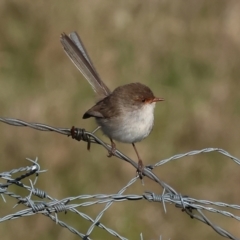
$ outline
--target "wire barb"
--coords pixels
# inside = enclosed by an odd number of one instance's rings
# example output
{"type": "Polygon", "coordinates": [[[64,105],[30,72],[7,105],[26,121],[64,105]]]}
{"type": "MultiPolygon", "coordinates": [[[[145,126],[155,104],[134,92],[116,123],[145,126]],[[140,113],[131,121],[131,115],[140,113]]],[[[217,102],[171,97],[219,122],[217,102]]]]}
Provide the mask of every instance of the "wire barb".
{"type": "Polygon", "coordinates": [[[75,128],[74,125],[71,129],[71,132],[70,130],[72,138],[78,141],[81,141],[82,140],[87,142],[87,149],[90,150],[90,145],[91,143],[89,135],[87,135],[85,129],[77,128],[75,128]]]}

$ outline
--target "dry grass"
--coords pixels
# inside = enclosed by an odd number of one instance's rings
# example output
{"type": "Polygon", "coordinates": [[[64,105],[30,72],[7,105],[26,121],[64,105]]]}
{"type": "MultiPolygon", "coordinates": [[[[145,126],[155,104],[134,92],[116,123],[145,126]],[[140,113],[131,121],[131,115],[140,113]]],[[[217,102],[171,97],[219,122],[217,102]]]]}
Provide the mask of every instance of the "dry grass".
{"type": "MultiPolygon", "coordinates": [[[[152,87],[156,95],[166,99],[165,103],[159,103],[156,110],[156,119],[154,131],[149,138],[138,144],[145,163],[149,164],[178,153],[206,147],[219,147],[225,149],[234,155],[240,156],[239,144],[240,134],[240,67],[240,32],[239,28],[240,16],[240,2],[223,0],[173,1],[139,1],[135,0],[122,2],[89,0],[85,1],[47,1],[39,2],[24,0],[20,2],[3,0],[0,4],[0,116],[10,117],[62,127],[80,126],[90,130],[95,127],[94,121],[84,121],[81,116],[94,102],[93,94],[88,84],[65,55],[59,42],[60,33],[77,30],[81,36],[95,65],[103,79],[112,90],[119,85],[135,81],[139,81],[152,87]]],[[[45,133],[0,124],[1,171],[25,165],[24,158],[38,156],[42,166],[50,171],[39,180],[40,186],[53,196],[59,199],[68,196],[99,193],[114,193],[124,186],[135,173],[128,165],[114,158],[108,159],[104,150],[97,146],[92,146],[91,152],[86,151],[86,145],[55,134],[45,133]]],[[[222,239],[205,225],[187,218],[184,214],[170,206],[167,215],[163,213],[161,204],[135,203],[117,203],[104,220],[104,224],[130,239],[139,239],[139,232],[143,233],[146,239],[158,239],[160,234],[165,239],[222,239]]],[[[238,179],[239,169],[231,163],[212,154],[175,162],[158,169],[158,174],[180,192],[190,196],[232,203],[239,203],[238,179]]],[[[77,237],[40,216],[1,223],[0,228],[1,235],[6,239],[77,239],[77,237]]],[[[220,224],[239,236],[238,226],[229,220],[220,224]]],[[[135,159],[135,156],[130,145],[118,144],[119,149],[135,159]]],[[[148,180],[143,188],[140,182],[131,192],[141,192],[154,186],[148,180]]],[[[66,215],[79,230],[87,228],[76,217],[66,215]]],[[[108,235],[92,235],[93,239],[110,239],[108,235]]],[[[1,208],[10,206],[1,202],[1,208]]]]}

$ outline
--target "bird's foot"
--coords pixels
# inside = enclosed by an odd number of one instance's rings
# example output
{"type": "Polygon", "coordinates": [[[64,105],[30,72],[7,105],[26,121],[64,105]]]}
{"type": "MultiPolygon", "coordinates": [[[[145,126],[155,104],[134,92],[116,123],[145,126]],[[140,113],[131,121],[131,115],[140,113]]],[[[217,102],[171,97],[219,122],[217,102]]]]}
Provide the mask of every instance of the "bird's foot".
{"type": "Polygon", "coordinates": [[[114,156],[116,151],[116,146],[112,139],[110,139],[111,141],[111,150],[108,151],[108,155],[106,156],[110,157],[114,156]]]}
{"type": "Polygon", "coordinates": [[[117,148],[110,148],[112,149],[108,151],[108,153],[107,157],[111,157],[115,155],[116,149],[117,148]]]}
{"type": "Polygon", "coordinates": [[[143,180],[143,171],[144,167],[143,162],[140,158],[138,162],[137,174],[141,180],[142,178],[143,180]]]}

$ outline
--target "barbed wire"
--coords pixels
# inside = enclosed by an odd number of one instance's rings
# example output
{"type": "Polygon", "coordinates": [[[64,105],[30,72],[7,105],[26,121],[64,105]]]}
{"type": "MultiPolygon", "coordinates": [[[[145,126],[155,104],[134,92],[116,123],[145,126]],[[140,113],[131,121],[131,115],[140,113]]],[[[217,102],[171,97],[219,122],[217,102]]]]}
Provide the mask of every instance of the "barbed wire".
{"type": "MultiPolygon", "coordinates": [[[[0,222],[33,215],[37,214],[41,214],[48,217],[59,225],[67,229],[78,236],[83,239],[91,239],[90,236],[95,228],[99,228],[103,229],[112,235],[120,239],[127,239],[112,229],[109,228],[100,221],[104,214],[114,202],[133,201],[161,202],[165,212],[167,211],[166,204],[175,204],[176,208],[180,209],[192,218],[200,221],[210,226],[216,232],[222,236],[233,240],[240,239],[210,221],[203,212],[204,211],[221,214],[223,216],[232,218],[239,221],[240,217],[228,211],[220,210],[214,207],[219,207],[231,209],[240,210],[240,205],[229,204],[221,202],[214,202],[206,200],[200,200],[192,198],[189,196],[183,196],[166,183],[159,179],[152,171],[155,168],[174,160],[203,153],[217,152],[229,158],[240,165],[240,160],[222,149],[216,148],[205,148],[205,149],[193,151],[187,153],[175,155],[167,159],[162,160],[153,165],[146,166],[143,171],[143,175],[156,182],[162,187],[162,194],[158,194],[148,191],[142,193],[142,195],[136,195],[132,194],[124,195],[124,192],[138,180],[139,175],[130,180],[127,185],[122,188],[115,194],[80,195],[75,197],[69,197],[59,200],[50,196],[44,191],[35,187],[38,180],[38,176],[47,170],[41,170],[37,157],[35,160],[27,159],[32,165],[0,173],[0,178],[6,182],[0,184],[0,193],[4,202],[6,202],[6,196],[17,200],[17,205],[21,204],[26,207],[25,209],[5,216],[0,218],[0,222]],[[65,222],[58,219],[58,212],[72,212],[79,215],[82,218],[90,222],[91,224],[86,233],[82,233],[65,222]],[[94,219],[79,210],[83,207],[88,207],[96,204],[100,204],[104,205],[103,209],[94,219]],[[21,196],[7,190],[13,185],[26,189],[29,193],[28,196],[21,196]],[[23,184],[23,180],[29,178],[29,185],[23,184]],[[32,200],[32,195],[41,199],[41,201],[32,200]],[[12,176],[16,174],[22,174],[16,178],[12,176]],[[35,176],[33,182],[29,177],[35,176]]],[[[21,120],[10,118],[0,118],[1,122],[14,126],[25,127],[29,127],[37,130],[54,132],[69,136],[76,140],[88,142],[87,143],[89,149],[91,144],[99,144],[109,151],[112,148],[92,133],[79,128],[72,127],[71,129],[65,128],[57,128],[38,123],[28,123],[21,120]]],[[[137,169],[137,163],[116,149],[114,155],[118,158],[129,163],[137,169]]]]}

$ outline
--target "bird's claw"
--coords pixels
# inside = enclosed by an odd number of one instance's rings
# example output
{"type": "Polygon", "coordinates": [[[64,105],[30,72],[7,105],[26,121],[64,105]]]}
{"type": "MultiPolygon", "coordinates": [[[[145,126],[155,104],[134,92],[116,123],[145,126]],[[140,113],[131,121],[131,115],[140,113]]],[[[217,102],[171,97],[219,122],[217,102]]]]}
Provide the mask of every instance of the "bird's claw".
{"type": "Polygon", "coordinates": [[[111,151],[108,151],[108,153],[107,157],[111,157],[115,155],[115,150],[112,149],[111,151]]]}
{"type": "Polygon", "coordinates": [[[137,174],[141,180],[142,178],[143,180],[143,171],[144,167],[143,163],[141,159],[139,159],[138,163],[137,174]]]}
{"type": "Polygon", "coordinates": [[[114,156],[116,152],[116,147],[113,141],[112,144],[111,150],[108,151],[108,155],[106,156],[110,157],[114,156]]]}

